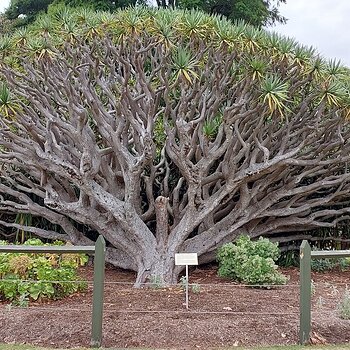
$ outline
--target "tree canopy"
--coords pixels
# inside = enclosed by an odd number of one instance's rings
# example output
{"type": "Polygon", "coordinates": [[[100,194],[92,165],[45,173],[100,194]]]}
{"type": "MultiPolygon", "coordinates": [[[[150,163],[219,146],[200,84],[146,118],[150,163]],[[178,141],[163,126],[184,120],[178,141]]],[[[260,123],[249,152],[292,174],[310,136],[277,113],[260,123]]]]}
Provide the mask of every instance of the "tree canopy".
{"type": "Polygon", "coordinates": [[[211,14],[217,14],[226,16],[229,19],[233,21],[238,20],[243,20],[252,25],[260,27],[261,26],[272,25],[277,22],[284,23],[286,22],[286,17],[281,16],[278,9],[281,3],[286,3],[286,0],[267,1],[265,0],[237,0],[233,1],[221,0],[205,0],[207,1],[199,0],[195,1],[189,0],[182,0],[176,3],[178,3],[180,7],[189,9],[194,8],[200,9],[211,14]]]}
{"type": "Polygon", "coordinates": [[[5,14],[7,18],[12,20],[18,18],[19,15],[26,15],[29,21],[35,20],[37,14],[42,11],[46,11],[49,4],[53,2],[53,0],[11,0],[9,7],[6,9],[5,14]]]}
{"type": "Polygon", "coordinates": [[[197,252],[201,263],[213,261],[217,247],[243,234],[253,237],[265,236],[291,241],[302,237],[302,231],[320,227],[331,227],[349,218],[350,161],[349,126],[350,107],[348,70],[335,61],[326,62],[311,49],[303,47],[292,40],[240,23],[234,26],[228,20],[195,11],[137,8],[111,13],[85,10],[75,11],[63,8],[50,17],[41,17],[32,27],[0,39],[0,77],[3,82],[0,93],[0,196],[0,212],[10,215],[27,214],[51,222],[55,229],[41,224],[26,224],[13,220],[0,220],[1,225],[31,232],[45,238],[67,240],[77,244],[91,244],[91,231],[103,235],[108,242],[108,261],[117,266],[137,271],[137,284],[156,274],[168,283],[176,281],[180,268],[174,266],[174,254],[178,252],[197,252]]]}
{"type": "MultiPolygon", "coordinates": [[[[287,0],[237,0],[233,1],[223,0],[184,0],[176,1],[157,0],[156,2],[158,7],[175,7],[175,2],[177,7],[184,9],[190,9],[194,8],[199,9],[211,14],[216,14],[223,15],[232,20],[244,20],[248,23],[256,26],[269,25],[279,22],[283,23],[287,20],[279,14],[278,8],[281,3],[285,3],[287,0]]],[[[114,1],[110,0],[11,0],[9,8],[6,11],[6,16],[10,19],[15,19],[21,14],[26,15],[29,22],[33,21],[40,12],[46,12],[49,5],[51,4],[55,5],[62,4],[73,7],[81,7],[90,8],[94,10],[109,11],[114,11],[119,8],[137,5],[147,5],[150,1],[142,0],[118,0],[114,1]]]]}

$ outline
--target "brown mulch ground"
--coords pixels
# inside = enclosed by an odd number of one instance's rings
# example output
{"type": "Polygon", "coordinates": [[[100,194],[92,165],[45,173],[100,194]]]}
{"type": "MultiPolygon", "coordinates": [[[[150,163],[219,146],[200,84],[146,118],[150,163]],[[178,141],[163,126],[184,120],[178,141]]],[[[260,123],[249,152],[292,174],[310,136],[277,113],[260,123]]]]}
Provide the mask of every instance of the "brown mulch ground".
{"type": "MultiPolygon", "coordinates": [[[[110,268],[106,272],[105,304],[103,330],[103,346],[119,348],[136,347],[189,349],[206,349],[225,346],[296,344],[298,340],[299,312],[299,278],[297,269],[289,269],[282,271],[290,277],[288,285],[274,289],[261,289],[247,287],[216,277],[216,266],[208,266],[190,271],[190,282],[200,284],[200,293],[190,293],[189,311],[184,306],[184,292],[178,287],[163,289],[150,288],[138,289],[131,288],[134,277],[132,273],[110,268]]],[[[88,346],[90,342],[92,287],[90,284],[87,293],[72,296],[63,300],[51,302],[31,303],[28,308],[9,307],[7,303],[0,303],[0,342],[9,343],[24,343],[55,347],[71,347],[88,346]]],[[[314,341],[322,343],[350,343],[350,322],[339,318],[337,306],[343,295],[350,276],[350,272],[334,272],[312,274],[314,283],[312,326],[314,341]]],[[[92,269],[88,267],[82,270],[82,276],[92,281],[92,269]]]]}

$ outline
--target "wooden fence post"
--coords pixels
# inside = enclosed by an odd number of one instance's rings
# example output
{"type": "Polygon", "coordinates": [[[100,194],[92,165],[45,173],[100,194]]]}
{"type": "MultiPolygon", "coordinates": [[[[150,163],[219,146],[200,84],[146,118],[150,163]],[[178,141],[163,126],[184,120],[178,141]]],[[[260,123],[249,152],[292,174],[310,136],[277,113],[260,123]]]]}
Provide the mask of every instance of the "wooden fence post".
{"type": "Polygon", "coordinates": [[[310,339],[311,323],[311,248],[309,243],[304,239],[300,247],[300,322],[299,341],[301,345],[308,344],[310,339]]]}
{"type": "Polygon", "coordinates": [[[105,256],[106,246],[104,238],[100,235],[95,244],[94,269],[94,276],[93,299],[92,326],[92,330],[91,347],[101,347],[102,337],[103,308],[104,290],[105,261],[105,256]]]}
{"type": "Polygon", "coordinates": [[[106,246],[104,238],[101,235],[97,240],[95,246],[36,246],[12,245],[0,246],[0,253],[33,253],[38,254],[43,253],[64,254],[95,253],[94,264],[94,279],[93,302],[92,322],[91,343],[91,347],[101,347],[102,335],[103,302],[104,286],[105,262],[105,256],[106,246]]]}

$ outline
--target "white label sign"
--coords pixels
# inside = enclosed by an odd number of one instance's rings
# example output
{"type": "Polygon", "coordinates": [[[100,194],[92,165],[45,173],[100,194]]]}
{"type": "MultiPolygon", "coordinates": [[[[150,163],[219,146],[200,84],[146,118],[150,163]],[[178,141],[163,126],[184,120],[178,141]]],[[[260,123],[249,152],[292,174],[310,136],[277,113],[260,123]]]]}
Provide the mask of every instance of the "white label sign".
{"type": "Polygon", "coordinates": [[[175,254],[175,265],[198,265],[198,257],[197,253],[177,253],[179,254],[175,254]]]}

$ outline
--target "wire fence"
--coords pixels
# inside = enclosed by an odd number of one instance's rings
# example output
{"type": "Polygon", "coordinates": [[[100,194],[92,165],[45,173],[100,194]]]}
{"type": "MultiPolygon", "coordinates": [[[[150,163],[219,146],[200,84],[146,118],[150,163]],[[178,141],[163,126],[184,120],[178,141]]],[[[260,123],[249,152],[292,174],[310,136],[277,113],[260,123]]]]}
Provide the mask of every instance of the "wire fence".
{"type": "MultiPolygon", "coordinates": [[[[237,316],[237,315],[244,316],[263,316],[274,317],[279,316],[283,317],[292,316],[299,316],[299,310],[292,312],[260,312],[238,311],[204,311],[182,310],[136,310],[114,309],[105,309],[104,312],[106,314],[165,314],[170,316],[173,315],[195,315],[214,315],[237,316]]],[[[8,310],[9,312],[22,310],[31,311],[49,312],[52,313],[56,312],[59,313],[64,312],[91,313],[91,309],[87,309],[64,307],[59,308],[55,307],[51,307],[29,306],[24,308],[16,306],[11,306],[8,310]]],[[[313,311],[312,314],[316,316],[323,315],[335,315],[334,310],[324,310],[322,311],[313,311]]]]}
{"type": "MultiPolygon", "coordinates": [[[[79,277],[81,280],[25,280],[6,278],[0,280],[1,286],[13,283],[58,285],[63,289],[65,283],[74,283],[86,285],[86,290],[68,300],[64,299],[59,302],[52,302],[32,301],[27,292],[25,303],[17,303],[6,304],[1,301],[0,306],[5,312],[0,313],[0,318],[10,320],[17,312],[21,314],[35,312],[40,315],[51,312],[51,317],[65,317],[74,313],[75,323],[84,322],[83,315],[92,314],[92,343],[99,346],[101,342],[103,317],[102,308],[106,319],[124,318],[133,319],[138,322],[142,320],[174,318],[183,322],[192,317],[207,325],[211,317],[229,322],[235,322],[239,319],[252,323],[267,319],[271,322],[286,323],[292,321],[294,325],[300,320],[300,334],[304,331],[302,319],[297,317],[307,309],[310,313],[310,286],[313,294],[311,301],[313,309],[313,316],[317,318],[333,319],[337,311],[337,304],[343,290],[347,291],[348,284],[342,280],[336,278],[331,281],[310,281],[310,271],[307,279],[300,268],[300,281],[305,281],[300,284],[296,275],[292,275],[292,280],[284,285],[254,284],[243,284],[232,281],[220,282],[213,275],[191,277],[192,283],[188,283],[188,275],[178,283],[164,286],[160,281],[151,278],[148,282],[138,284],[138,289],[133,288],[134,284],[129,275],[125,275],[125,280],[114,280],[104,279],[105,273],[105,244],[103,238],[99,237],[96,247],[88,247],[91,251],[95,251],[94,281],[79,277]],[[302,302],[306,294],[309,299],[306,304],[302,302]],[[188,289],[190,289],[190,309],[188,303],[188,289]],[[185,290],[186,288],[186,303],[184,303],[185,290]],[[151,315],[148,319],[142,315],[151,315]],[[309,287],[305,293],[305,285],[309,287]],[[101,303],[105,298],[104,307],[101,303]]],[[[49,248],[62,253],[65,248],[49,248]]],[[[91,276],[88,270],[83,276],[91,276]]],[[[310,261],[310,255],[307,264],[309,269],[310,261]]],[[[36,252],[37,248],[29,248],[36,252]]],[[[84,249],[78,246],[78,250],[84,249]]]]}
{"type": "MultiPolygon", "coordinates": [[[[299,283],[290,283],[283,285],[245,284],[239,284],[235,282],[217,283],[189,283],[190,299],[194,307],[189,310],[183,310],[184,284],[179,283],[162,286],[151,282],[141,283],[139,288],[134,288],[134,283],[129,281],[104,281],[105,290],[105,296],[113,292],[120,302],[115,303],[105,300],[104,313],[170,313],[215,314],[230,315],[234,314],[241,315],[295,315],[299,313],[299,283]],[[247,296],[252,295],[257,298],[262,297],[266,308],[270,307],[272,311],[234,311],[239,303],[234,292],[240,290],[238,298],[242,296],[242,288],[247,296]],[[150,305],[157,305],[163,300],[158,300],[162,291],[167,293],[164,304],[166,306],[168,301],[177,301],[172,303],[172,309],[150,309],[142,299],[142,295],[155,298],[156,303],[152,304],[152,299],[149,300],[150,305]],[[208,298],[210,292],[210,300],[216,309],[215,299],[222,299],[223,295],[228,297],[222,302],[227,302],[226,310],[209,310],[210,304],[207,304],[208,298]],[[285,303],[281,306],[289,308],[283,311],[274,311],[275,304],[284,301],[287,296],[291,305],[285,303]],[[128,305],[128,298],[137,306],[141,300],[145,309],[123,308],[123,305],[128,305]],[[134,302],[135,295],[138,295],[138,300],[134,302]],[[205,305],[200,305],[202,300],[205,305]],[[202,307],[205,310],[197,310],[202,307]],[[235,307],[230,307],[231,303],[235,307]]],[[[339,297],[347,290],[348,283],[342,282],[313,282],[313,296],[314,312],[319,314],[320,310],[316,310],[339,301],[339,297]]],[[[66,280],[34,280],[26,279],[20,281],[26,283],[50,283],[59,284],[70,283],[86,284],[86,290],[78,295],[77,304],[83,299],[85,303],[90,303],[93,281],[81,279],[76,281],[66,280]]],[[[66,307],[63,300],[60,307],[45,307],[34,301],[25,306],[27,310],[50,311],[57,311],[62,309],[73,312],[91,312],[91,308],[71,307],[66,307]]],[[[0,283],[18,283],[18,280],[8,279],[0,279],[0,283]]],[[[0,306],[6,307],[10,301],[1,300],[0,306]]],[[[13,303],[10,310],[22,309],[13,303]]],[[[251,305],[259,304],[256,298],[250,302],[251,305]]]]}
{"type": "MultiPolygon", "coordinates": [[[[149,282],[140,284],[142,288],[134,288],[134,284],[131,280],[119,281],[112,280],[107,278],[104,283],[104,325],[110,333],[112,329],[126,339],[131,336],[122,324],[141,325],[145,327],[152,322],[158,322],[162,319],[162,326],[155,328],[167,330],[168,325],[179,327],[183,324],[190,327],[189,319],[196,323],[196,330],[201,334],[206,332],[206,327],[213,322],[220,322],[227,331],[235,333],[236,326],[244,331],[245,327],[253,327],[257,322],[271,324],[280,329],[282,334],[287,334],[289,329],[293,329],[293,341],[297,342],[300,310],[299,303],[299,283],[290,280],[286,285],[274,286],[256,284],[252,285],[226,281],[228,282],[209,283],[205,280],[195,279],[189,284],[190,290],[190,298],[189,309],[185,308],[184,303],[185,295],[182,283],[172,284],[163,288],[154,283],[149,282]],[[200,292],[191,292],[191,286],[200,286],[200,292]],[[119,331],[122,325],[124,331],[119,331]]],[[[52,319],[51,324],[52,329],[59,327],[58,332],[63,332],[67,322],[71,322],[71,329],[81,329],[92,315],[92,292],[93,280],[78,279],[75,283],[85,283],[88,287],[87,291],[59,301],[41,302],[31,302],[25,307],[16,306],[4,301],[0,302],[0,322],[11,322],[16,316],[22,319],[24,317],[36,319],[40,315],[45,319],[52,319]],[[60,326],[61,321],[64,326],[60,326]]],[[[332,284],[328,281],[321,282],[315,281],[313,285],[314,290],[312,300],[312,318],[314,322],[321,319],[326,320],[331,324],[337,322],[337,305],[343,292],[347,287],[347,283],[336,281],[332,284]]],[[[69,280],[42,280],[41,283],[73,283],[69,280]]],[[[13,283],[12,279],[0,279],[0,282],[13,283]]],[[[37,283],[38,281],[28,279],[22,281],[28,283],[37,283]]],[[[28,339],[35,341],[34,336],[28,331],[28,339]]],[[[104,337],[108,337],[105,330],[104,337]]],[[[49,332],[47,338],[51,337],[49,332]]]]}
{"type": "MultiPolygon", "coordinates": [[[[282,289],[294,287],[297,288],[301,287],[299,283],[291,283],[278,285],[274,284],[247,284],[235,282],[215,283],[203,283],[199,281],[195,281],[194,283],[189,283],[189,286],[213,287],[222,288],[250,288],[273,289],[282,289]]],[[[46,280],[42,279],[40,280],[24,279],[20,279],[21,282],[38,283],[38,282],[53,283],[85,283],[91,285],[95,282],[92,280],[46,280]]],[[[153,282],[146,282],[137,284],[141,287],[152,287],[162,289],[166,289],[183,286],[183,282],[168,284],[164,285],[153,282]]],[[[313,284],[322,285],[326,287],[337,286],[350,286],[350,282],[316,282],[312,281],[313,284]]],[[[132,287],[136,286],[134,282],[124,281],[105,281],[104,284],[105,286],[112,285],[122,285],[132,287]]],[[[10,279],[2,278],[0,282],[6,282],[11,283],[18,282],[18,279],[10,279]]]]}

